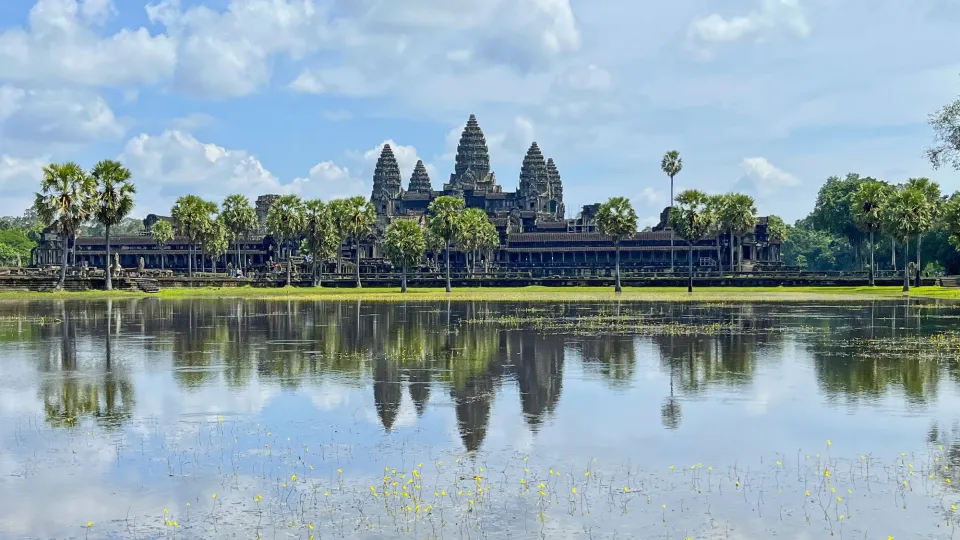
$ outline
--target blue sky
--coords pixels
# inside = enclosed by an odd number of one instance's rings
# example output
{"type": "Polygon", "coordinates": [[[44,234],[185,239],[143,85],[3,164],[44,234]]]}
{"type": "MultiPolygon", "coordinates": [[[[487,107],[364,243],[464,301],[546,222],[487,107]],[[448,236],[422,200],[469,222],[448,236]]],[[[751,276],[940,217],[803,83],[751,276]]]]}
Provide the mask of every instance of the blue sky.
{"type": "Polygon", "coordinates": [[[176,196],[193,192],[217,200],[229,193],[292,193],[321,198],[370,193],[373,164],[384,142],[392,142],[406,178],[418,158],[426,162],[436,189],[450,175],[457,138],[469,114],[475,113],[488,139],[496,178],[508,191],[516,188],[523,153],[534,139],[560,169],[568,212],[613,195],[629,196],[646,224],[668,203],[669,183],[658,167],[664,150],[679,148],[685,164],[676,187],[718,192],[740,189],[755,195],[761,214],[776,213],[791,221],[811,210],[818,187],[827,176],[856,172],[895,182],[928,175],[950,192],[960,189],[960,174],[932,170],[921,154],[933,137],[925,117],[960,94],[960,61],[955,55],[960,4],[950,0],[686,0],[657,6],[633,0],[163,0],[7,0],[0,7],[0,214],[17,214],[30,204],[43,163],[73,159],[88,167],[100,158],[119,158],[132,170],[140,190],[136,214],[166,213],[176,196]]]}

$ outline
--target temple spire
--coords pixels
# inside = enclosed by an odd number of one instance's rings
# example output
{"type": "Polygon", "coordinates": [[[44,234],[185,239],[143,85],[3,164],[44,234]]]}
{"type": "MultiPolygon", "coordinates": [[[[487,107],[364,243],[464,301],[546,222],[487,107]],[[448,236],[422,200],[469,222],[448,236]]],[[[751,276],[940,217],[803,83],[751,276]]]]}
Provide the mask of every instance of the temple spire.
{"type": "Polygon", "coordinates": [[[539,210],[538,206],[530,206],[531,201],[535,203],[541,194],[546,195],[546,191],[549,184],[547,166],[542,153],[537,143],[533,142],[527,152],[523,160],[520,173],[520,179],[519,192],[520,196],[526,200],[525,209],[530,210],[534,209],[539,210]]]}
{"type": "Polygon", "coordinates": [[[373,180],[373,188],[371,198],[377,209],[378,213],[389,213],[392,209],[390,202],[398,199],[402,192],[402,186],[401,175],[397,161],[389,144],[385,144],[376,163],[373,180]]]}
{"type": "Polygon", "coordinates": [[[484,134],[479,126],[475,115],[471,114],[461,135],[458,146],[455,161],[455,171],[451,176],[450,183],[454,184],[469,171],[472,176],[473,180],[484,180],[490,172],[490,157],[484,134]]]}
{"type": "Polygon", "coordinates": [[[432,191],[432,185],[428,173],[422,160],[418,160],[416,164],[409,182],[408,191],[415,192],[426,192],[428,193],[432,191]]]}

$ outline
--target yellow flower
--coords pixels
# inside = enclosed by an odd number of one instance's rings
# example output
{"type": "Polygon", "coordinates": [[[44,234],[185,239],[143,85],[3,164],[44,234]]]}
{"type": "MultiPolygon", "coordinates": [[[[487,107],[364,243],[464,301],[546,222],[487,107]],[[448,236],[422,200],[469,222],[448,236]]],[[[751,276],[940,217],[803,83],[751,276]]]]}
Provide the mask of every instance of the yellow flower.
{"type": "Polygon", "coordinates": [[[830,477],[830,471],[827,469],[825,469],[824,472],[824,476],[826,477],[830,477]]]}
{"type": "Polygon", "coordinates": [[[525,479],[521,479],[520,481],[521,485],[525,485],[525,479]]]}
{"type": "Polygon", "coordinates": [[[314,529],[314,525],[311,523],[308,524],[308,529],[312,530],[314,529]]]}
{"type": "Polygon", "coordinates": [[[666,504],[663,504],[662,507],[664,509],[666,509],[666,504]]]}
{"type": "Polygon", "coordinates": [[[546,495],[546,493],[545,492],[541,490],[540,493],[539,491],[541,497],[545,497],[546,495]]]}
{"type": "Polygon", "coordinates": [[[810,496],[810,492],[808,489],[806,492],[805,490],[805,495],[809,497],[810,496]]]}
{"type": "Polygon", "coordinates": [[[441,492],[441,496],[445,497],[447,495],[445,490],[442,490],[441,492]]]}
{"type": "Polygon", "coordinates": [[[343,471],[341,471],[343,470],[338,468],[337,472],[339,473],[337,474],[342,474],[343,471]]]}
{"type": "Polygon", "coordinates": [[[216,499],[217,495],[215,492],[213,495],[212,493],[212,498],[215,499],[216,499]]]}
{"type": "Polygon", "coordinates": [[[164,514],[168,514],[169,512],[169,510],[165,508],[163,511],[164,514]]]}
{"type": "Polygon", "coordinates": [[[828,447],[830,445],[832,445],[831,439],[830,441],[828,438],[827,443],[828,447]]]}
{"type": "Polygon", "coordinates": [[[577,492],[577,488],[575,487],[572,488],[572,493],[576,494],[577,492]]]}
{"type": "Polygon", "coordinates": [[[92,521],[88,521],[86,525],[87,528],[93,527],[94,523],[92,521]]]}
{"type": "Polygon", "coordinates": [[[326,491],[324,494],[325,497],[328,497],[330,495],[329,491],[326,491]]]}
{"type": "Polygon", "coordinates": [[[292,474],[291,477],[291,481],[295,482],[297,480],[297,476],[296,474],[292,474]]]}

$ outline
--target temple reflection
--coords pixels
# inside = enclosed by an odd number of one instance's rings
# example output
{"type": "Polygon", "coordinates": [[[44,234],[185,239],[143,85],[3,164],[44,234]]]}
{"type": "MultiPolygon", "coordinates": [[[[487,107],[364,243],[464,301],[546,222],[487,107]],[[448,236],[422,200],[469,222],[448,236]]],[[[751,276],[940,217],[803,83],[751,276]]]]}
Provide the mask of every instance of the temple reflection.
{"type": "MultiPolygon", "coordinates": [[[[60,302],[45,324],[10,324],[0,327],[0,339],[36,348],[46,421],[66,428],[85,417],[115,428],[130,419],[137,405],[131,363],[171,362],[173,382],[186,393],[216,385],[240,390],[255,382],[292,390],[317,387],[324,381],[356,389],[370,388],[379,423],[386,432],[398,430],[406,393],[417,419],[431,414],[434,403],[450,403],[464,449],[480,450],[488,433],[492,406],[505,389],[516,389],[525,426],[535,435],[548,427],[564,392],[564,372],[572,363],[590,380],[598,380],[615,391],[628,390],[641,376],[638,365],[655,366],[665,382],[658,400],[663,428],[682,429],[684,408],[718,389],[735,391],[752,385],[762,367],[778,362],[786,346],[808,355],[819,388],[828,400],[856,401],[875,398],[895,389],[917,404],[936,398],[940,379],[960,380],[958,363],[943,365],[930,357],[918,335],[940,330],[928,322],[918,322],[917,307],[895,304],[866,304],[848,308],[837,321],[773,305],[716,305],[556,306],[545,317],[575,319],[594,309],[602,323],[597,331],[523,329],[481,321],[493,309],[486,303],[390,303],[209,300],[160,301],[60,302]],[[623,321],[676,324],[676,330],[643,333],[624,330],[623,321]],[[871,321],[850,325],[846,320],[871,321]]],[[[7,309],[10,320],[36,312],[37,306],[27,303],[7,309]]]]}

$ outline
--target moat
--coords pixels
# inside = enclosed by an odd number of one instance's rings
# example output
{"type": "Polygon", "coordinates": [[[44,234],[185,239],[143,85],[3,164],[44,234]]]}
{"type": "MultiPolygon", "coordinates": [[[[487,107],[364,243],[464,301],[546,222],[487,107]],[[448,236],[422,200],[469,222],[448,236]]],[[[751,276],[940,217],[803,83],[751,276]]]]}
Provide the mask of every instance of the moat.
{"type": "Polygon", "coordinates": [[[951,538],[958,523],[960,447],[960,305],[897,301],[831,303],[547,303],[176,300],[149,298],[143,300],[0,302],[0,538],[663,538],[951,538]]]}

